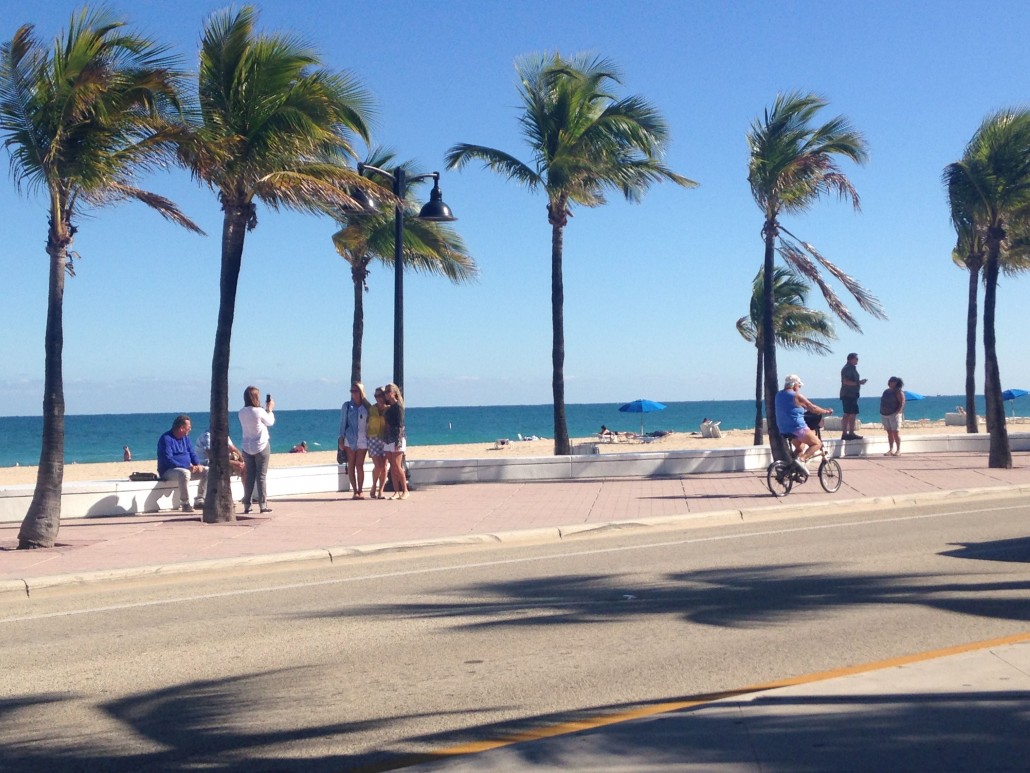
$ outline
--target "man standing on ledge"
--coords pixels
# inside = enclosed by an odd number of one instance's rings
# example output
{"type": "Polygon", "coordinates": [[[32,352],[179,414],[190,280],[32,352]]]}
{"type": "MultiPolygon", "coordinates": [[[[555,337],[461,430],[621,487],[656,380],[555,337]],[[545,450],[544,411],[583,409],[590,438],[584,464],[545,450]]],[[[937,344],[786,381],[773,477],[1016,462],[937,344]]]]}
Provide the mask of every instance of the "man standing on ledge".
{"type": "Polygon", "coordinates": [[[189,416],[181,415],[175,418],[171,429],[160,437],[157,449],[158,474],[161,480],[174,481],[178,484],[182,512],[193,512],[194,510],[189,501],[188,482],[194,475],[198,480],[198,496],[195,505],[199,508],[203,506],[203,497],[206,487],[207,467],[201,465],[188,436],[191,430],[191,421],[189,416]]]}
{"type": "Polygon", "coordinates": [[[842,440],[859,440],[863,437],[855,433],[855,426],[859,408],[858,402],[861,386],[866,383],[866,379],[861,379],[857,370],[858,354],[853,352],[848,354],[846,364],[841,371],[841,380],[840,397],[843,406],[842,427],[842,440]]]}

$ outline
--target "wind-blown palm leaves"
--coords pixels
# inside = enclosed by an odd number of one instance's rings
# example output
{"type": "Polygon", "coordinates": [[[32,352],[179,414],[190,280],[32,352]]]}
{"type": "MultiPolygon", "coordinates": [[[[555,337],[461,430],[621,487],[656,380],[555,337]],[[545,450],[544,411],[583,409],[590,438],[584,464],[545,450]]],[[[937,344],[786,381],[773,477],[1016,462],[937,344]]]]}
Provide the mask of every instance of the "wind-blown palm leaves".
{"type": "Polygon", "coordinates": [[[126,30],[123,23],[104,13],[82,12],[73,16],[68,29],[50,50],[34,37],[32,25],[22,26],[0,50],[0,135],[10,154],[15,183],[49,198],[49,226],[46,246],[50,272],[45,347],[42,448],[33,498],[19,533],[19,548],[53,547],[59,530],[64,463],[63,300],[66,274],[73,274],[71,249],[81,209],[128,200],[139,200],[176,224],[200,231],[171,201],[134,185],[135,174],[164,166],[173,158],[174,142],[182,135],[179,119],[181,71],[165,49],[126,30]]]}
{"type": "MultiPolygon", "coordinates": [[[[956,245],[952,252],[952,261],[969,272],[967,297],[965,406],[966,426],[967,433],[978,433],[979,429],[975,401],[976,386],[975,379],[978,312],[978,290],[986,254],[985,234],[976,228],[970,213],[964,210],[967,202],[957,199],[949,201],[952,221],[957,233],[956,245]]],[[[1000,272],[1008,275],[1030,270],[1030,235],[1027,223],[1018,223],[1009,227],[999,255],[1000,272]]]]}
{"type": "Polygon", "coordinates": [[[1003,265],[1003,256],[1012,238],[1017,245],[1016,253],[1021,261],[1023,238],[1030,222],[1030,110],[1001,111],[985,119],[967,146],[962,159],[945,167],[944,176],[953,220],[960,238],[960,248],[981,242],[982,246],[984,279],[984,343],[986,419],[990,436],[989,467],[1008,468],[1013,465],[1006,426],[996,345],[995,315],[998,277],[1003,265]]]}
{"type": "MultiPolygon", "coordinates": [[[[823,195],[834,194],[859,208],[858,193],[836,162],[839,156],[862,164],[866,159],[866,140],[841,116],[819,126],[811,125],[818,113],[827,103],[816,95],[792,93],[776,97],[773,107],[753,122],[747,138],[750,152],[749,181],[754,199],[764,214],[762,234],[765,245],[764,274],[773,277],[776,252],[804,277],[818,286],[833,313],[852,329],[860,329],[854,317],[822,277],[822,270],[827,271],[842,284],[864,310],[877,318],[886,318],[880,303],[857,282],[819,253],[812,245],[799,239],[784,228],[780,220],[782,214],[805,214],[823,195]]],[[[773,283],[765,284],[761,330],[764,353],[766,411],[771,449],[776,458],[786,458],[787,449],[775,421],[774,398],[778,388],[773,283]]]]}
{"type": "MultiPolygon", "coordinates": [[[[774,316],[774,328],[778,346],[821,354],[828,354],[831,350],[827,341],[837,339],[833,325],[827,314],[809,308],[805,305],[810,286],[788,267],[776,267],[773,274],[774,316]]],[[[755,398],[755,422],[754,445],[761,445],[763,441],[762,422],[762,408],[764,356],[761,334],[762,303],[764,296],[764,271],[760,269],[753,282],[753,290],[748,316],[741,317],[736,324],[737,330],[744,339],[755,344],[757,355],[755,398]]]]}
{"type": "MultiPolygon", "coordinates": [[[[395,254],[395,202],[388,187],[373,199],[375,211],[349,209],[338,216],[343,227],[332,236],[336,250],[350,266],[354,290],[351,383],[362,381],[361,372],[364,318],[363,309],[363,292],[368,290],[366,282],[371,262],[377,260],[388,266],[393,266],[395,254]]],[[[455,229],[443,223],[417,219],[420,206],[416,203],[417,187],[413,185],[408,188],[408,199],[406,203],[402,249],[404,267],[420,273],[441,274],[455,283],[473,281],[478,275],[478,270],[462,239],[455,229]]],[[[367,165],[384,168],[394,163],[394,153],[378,149],[366,161],[367,165]]],[[[419,175],[409,162],[401,165],[410,178],[419,175]]]]}
{"type": "Polygon", "coordinates": [[[605,193],[612,190],[635,202],[654,184],[666,180],[688,188],[697,184],[671,171],[661,162],[668,139],[668,128],[656,109],[638,96],[619,98],[611,91],[621,80],[611,61],[580,55],[567,60],[556,54],[526,58],[517,63],[522,111],[519,120],[532,157],[528,164],[505,152],[480,145],[456,144],[446,154],[448,168],[461,168],[473,160],[533,191],[543,189],[548,198],[547,209],[551,229],[552,295],[552,387],[554,406],[555,455],[571,453],[565,412],[564,337],[563,232],[573,205],[592,207],[606,204],[605,193]]]}
{"type": "Polygon", "coordinates": [[[199,72],[199,96],[201,123],[191,141],[181,145],[181,157],[194,176],[217,192],[223,213],[219,312],[213,353],[210,415],[212,433],[211,466],[203,519],[208,522],[235,520],[228,468],[228,370],[236,294],[246,232],[257,226],[256,200],[272,208],[333,215],[346,206],[356,206],[348,191],[372,185],[343,163],[354,156],[350,140],[353,134],[368,139],[369,96],[352,79],[322,68],[317,53],[295,39],[285,35],[263,36],[255,33],[256,11],[248,6],[240,10],[219,12],[207,22],[202,38],[199,72]]]}

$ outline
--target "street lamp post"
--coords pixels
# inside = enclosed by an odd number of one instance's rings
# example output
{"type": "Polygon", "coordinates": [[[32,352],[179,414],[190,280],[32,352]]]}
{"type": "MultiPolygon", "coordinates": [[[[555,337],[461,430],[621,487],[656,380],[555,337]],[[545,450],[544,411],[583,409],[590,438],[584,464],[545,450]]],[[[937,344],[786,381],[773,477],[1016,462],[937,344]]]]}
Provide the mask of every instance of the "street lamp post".
{"type": "Polygon", "coordinates": [[[418,219],[436,222],[450,222],[456,220],[448,206],[443,202],[439,184],[439,172],[409,176],[402,167],[396,167],[393,172],[359,162],[358,167],[359,174],[364,175],[366,171],[372,171],[382,175],[391,181],[393,193],[395,197],[394,311],[393,381],[403,392],[404,370],[404,354],[403,287],[404,260],[403,255],[404,214],[405,198],[408,184],[432,178],[434,183],[430,196],[430,201],[421,208],[418,219]]]}

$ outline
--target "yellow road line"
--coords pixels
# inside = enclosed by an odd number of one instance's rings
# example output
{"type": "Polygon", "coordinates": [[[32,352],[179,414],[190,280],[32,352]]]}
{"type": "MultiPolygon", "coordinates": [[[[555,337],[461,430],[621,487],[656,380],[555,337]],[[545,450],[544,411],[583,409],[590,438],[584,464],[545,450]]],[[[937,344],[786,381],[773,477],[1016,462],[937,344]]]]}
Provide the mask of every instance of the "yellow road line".
{"type": "Polygon", "coordinates": [[[680,711],[722,699],[816,682],[916,663],[988,648],[1004,646],[1030,641],[1030,631],[1004,637],[970,643],[878,661],[793,677],[758,685],[642,706],[631,710],[565,722],[539,728],[512,733],[503,737],[469,743],[429,753],[427,757],[436,758],[469,755],[528,741],[535,741],[598,728],[664,713],[680,711]]]}

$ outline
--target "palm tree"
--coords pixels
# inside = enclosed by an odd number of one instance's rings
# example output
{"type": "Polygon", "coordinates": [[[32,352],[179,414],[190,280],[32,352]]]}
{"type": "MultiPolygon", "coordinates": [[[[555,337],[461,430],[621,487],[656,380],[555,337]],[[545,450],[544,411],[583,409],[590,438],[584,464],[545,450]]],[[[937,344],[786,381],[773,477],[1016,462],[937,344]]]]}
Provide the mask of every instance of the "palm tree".
{"type": "Polygon", "coordinates": [[[952,220],[957,232],[957,242],[952,254],[953,262],[969,271],[967,291],[967,308],[965,374],[965,409],[967,433],[978,433],[979,426],[975,402],[976,339],[978,318],[978,287],[984,259],[985,248],[982,240],[970,221],[968,213],[961,211],[961,202],[951,201],[952,220]]]}
{"type": "Polygon", "coordinates": [[[1030,220],[1030,110],[1000,111],[985,119],[967,146],[962,160],[948,165],[944,173],[952,215],[957,229],[971,230],[982,242],[986,253],[983,261],[984,281],[984,343],[986,419],[990,437],[989,468],[1011,468],[1012,461],[1003,405],[1000,372],[997,356],[995,323],[997,283],[1005,252],[1009,245],[1010,233],[1026,233],[1030,220]]]}
{"type": "MultiPolygon", "coordinates": [[[[818,354],[828,354],[831,350],[826,341],[837,338],[828,314],[808,308],[805,304],[810,287],[789,267],[776,267],[773,274],[774,316],[774,327],[777,343],[785,348],[806,351],[818,354]]],[[[760,270],[754,279],[749,315],[739,318],[736,324],[737,330],[745,340],[754,343],[757,351],[757,361],[755,395],[755,422],[754,445],[763,444],[762,419],[764,354],[761,336],[762,303],[764,296],[764,270],[760,270]]]]}
{"type": "Polygon", "coordinates": [[[59,532],[64,464],[63,301],[66,274],[74,276],[72,246],[81,210],[128,200],[139,200],[171,221],[201,232],[171,201],[133,185],[137,173],[162,166],[174,157],[182,74],[165,48],[125,30],[124,24],[105,13],[84,10],[73,16],[68,29],[51,48],[35,39],[32,25],[22,26],[0,50],[0,134],[11,156],[12,173],[17,185],[47,195],[49,210],[46,250],[49,262],[49,279],[45,350],[42,445],[35,490],[19,533],[19,548],[52,548],[59,532]]]}
{"type": "MultiPolygon", "coordinates": [[[[965,409],[967,433],[977,434],[979,430],[975,401],[976,342],[978,318],[978,288],[983,267],[986,249],[982,236],[974,227],[967,213],[954,209],[951,216],[957,232],[956,246],[952,252],[952,260],[956,265],[969,271],[967,295],[965,409]]],[[[1030,270],[1030,235],[1026,231],[1026,224],[1020,224],[1014,231],[1010,227],[1007,238],[999,257],[1001,271],[1007,275],[1014,274],[1030,270]]],[[[961,208],[962,202],[949,202],[953,208],[961,208]]]]}
{"type": "Polygon", "coordinates": [[[194,136],[180,147],[181,157],[194,176],[217,192],[223,213],[219,311],[213,352],[210,415],[212,435],[211,464],[204,510],[205,523],[236,520],[229,485],[228,446],[228,374],[235,301],[246,233],[257,226],[256,203],[258,199],[274,210],[284,209],[329,215],[356,204],[347,191],[372,186],[343,162],[354,155],[349,139],[354,133],[367,140],[368,95],[351,78],[322,69],[318,54],[292,37],[283,35],[263,36],[255,33],[256,11],[250,7],[216,13],[205,25],[200,51],[199,92],[201,123],[194,136]]]}
{"type": "Polygon", "coordinates": [[[606,203],[605,192],[617,191],[630,201],[638,201],[655,182],[670,181],[688,188],[697,184],[671,171],[661,161],[668,139],[668,128],[656,109],[637,95],[618,99],[611,91],[621,80],[611,61],[579,55],[567,61],[557,54],[524,58],[517,63],[523,112],[519,120],[533,158],[528,164],[504,152],[479,145],[455,144],[446,155],[448,168],[460,168],[474,160],[533,191],[542,188],[547,196],[548,221],[551,226],[552,387],[554,406],[555,455],[571,453],[565,411],[563,245],[564,232],[573,205],[596,207],[606,203]]]}
{"type": "MultiPolygon", "coordinates": [[[[395,254],[395,207],[390,191],[387,187],[381,194],[371,199],[374,209],[345,210],[339,222],[343,227],[332,236],[336,250],[350,266],[354,290],[354,304],[352,348],[351,383],[361,381],[362,344],[364,319],[363,308],[363,292],[367,290],[370,263],[375,259],[388,266],[393,266],[395,254]]],[[[477,277],[478,270],[461,237],[453,228],[442,223],[418,219],[419,206],[415,200],[416,188],[410,185],[404,220],[403,263],[418,272],[441,274],[456,283],[471,281],[477,277]]],[[[394,163],[394,153],[378,149],[364,162],[369,166],[384,168],[394,163]]],[[[419,175],[409,162],[401,165],[410,178],[419,175]]]]}
{"type": "MultiPolygon", "coordinates": [[[[827,103],[816,95],[795,93],[778,95],[771,110],[753,122],[747,137],[750,151],[749,180],[753,196],[764,215],[762,234],[765,246],[764,276],[774,276],[775,256],[777,252],[806,279],[819,287],[832,313],[852,329],[859,330],[856,320],[821,276],[820,266],[838,280],[867,312],[880,319],[885,318],[881,305],[867,290],[818,252],[811,244],[801,241],[780,223],[781,214],[800,214],[808,211],[822,195],[833,193],[859,207],[858,194],[838,165],[837,158],[844,157],[860,164],[866,160],[866,144],[862,135],[853,129],[844,117],[837,117],[820,126],[811,125],[816,115],[827,103]]],[[[778,388],[773,283],[764,285],[761,332],[764,355],[766,412],[771,450],[776,459],[787,458],[787,447],[775,422],[774,399],[778,388]]]]}

